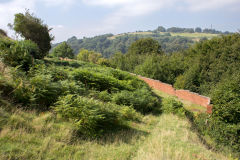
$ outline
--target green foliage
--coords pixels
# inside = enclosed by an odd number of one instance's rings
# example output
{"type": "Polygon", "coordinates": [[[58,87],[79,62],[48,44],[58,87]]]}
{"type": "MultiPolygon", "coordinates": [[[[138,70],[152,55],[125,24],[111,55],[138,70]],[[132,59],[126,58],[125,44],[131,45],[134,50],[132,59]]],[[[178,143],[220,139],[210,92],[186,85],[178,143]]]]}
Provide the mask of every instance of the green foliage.
{"type": "Polygon", "coordinates": [[[131,45],[128,50],[128,53],[131,54],[140,54],[138,55],[147,54],[161,54],[162,52],[161,47],[158,42],[159,41],[154,40],[151,38],[146,38],[144,39],[140,39],[133,43],[131,45]]]}
{"type": "Polygon", "coordinates": [[[239,124],[240,126],[240,73],[236,73],[220,82],[216,87],[212,93],[212,103],[214,104],[213,108],[213,112],[212,116],[226,123],[233,124],[239,124]]]}
{"type": "Polygon", "coordinates": [[[167,83],[172,84],[176,81],[176,77],[184,72],[183,58],[181,54],[175,53],[177,54],[172,54],[171,56],[163,55],[153,55],[146,57],[144,63],[141,64],[135,67],[134,72],[134,73],[151,78],[160,80],[163,82],[167,83]]]}
{"type": "Polygon", "coordinates": [[[74,54],[72,48],[65,42],[62,43],[56,47],[55,47],[51,53],[52,55],[56,57],[69,58],[73,59],[74,58],[74,54]]]}
{"type": "Polygon", "coordinates": [[[97,64],[101,65],[102,66],[110,67],[111,65],[110,61],[108,59],[104,58],[100,58],[97,60],[97,64]]]}
{"type": "MultiPolygon", "coordinates": [[[[111,57],[114,53],[120,52],[124,54],[127,53],[128,49],[132,43],[133,43],[137,40],[144,38],[151,38],[155,40],[160,44],[163,51],[167,53],[171,53],[189,48],[190,45],[195,43],[196,42],[192,40],[196,39],[193,37],[171,36],[171,34],[169,33],[161,34],[163,33],[153,34],[151,32],[148,34],[125,34],[113,36],[112,34],[108,34],[99,36],[97,36],[90,38],[77,39],[76,37],[68,38],[67,42],[73,49],[75,54],[78,54],[80,49],[84,48],[85,49],[97,52],[102,54],[103,57],[107,57],[107,58],[111,57]]],[[[60,44],[55,44],[52,46],[56,46],[60,44]]]]}
{"type": "Polygon", "coordinates": [[[152,93],[146,88],[142,88],[134,91],[135,92],[125,91],[125,90],[120,92],[113,95],[112,101],[117,104],[122,105],[120,104],[124,105],[133,106],[134,109],[142,113],[145,113],[149,112],[158,107],[160,107],[160,104],[158,98],[152,95],[152,93]]]}
{"type": "Polygon", "coordinates": [[[51,48],[51,44],[50,43],[53,39],[53,37],[49,34],[50,30],[46,24],[43,24],[42,20],[38,18],[33,16],[33,14],[30,14],[28,10],[23,14],[21,13],[15,14],[14,24],[13,25],[13,29],[24,38],[27,40],[30,40],[36,43],[38,46],[40,50],[41,51],[37,54],[33,54],[34,58],[41,59],[46,55],[51,48]]]}
{"type": "Polygon", "coordinates": [[[38,46],[37,48],[36,44],[28,40],[20,41],[16,41],[5,39],[0,39],[0,46],[1,52],[0,50],[0,55],[3,60],[4,63],[13,67],[15,67],[20,65],[22,69],[26,70],[25,71],[29,70],[30,66],[31,66],[33,61],[32,56],[38,53],[39,53],[38,46]]]}
{"type": "Polygon", "coordinates": [[[184,117],[185,115],[186,110],[183,108],[183,104],[179,101],[178,101],[173,98],[164,98],[162,102],[162,108],[163,112],[167,113],[171,113],[176,114],[179,116],[184,117]]]}
{"type": "Polygon", "coordinates": [[[87,86],[94,88],[100,91],[108,90],[110,92],[123,89],[132,90],[133,90],[133,87],[127,84],[127,81],[121,81],[111,76],[105,75],[92,71],[91,71],[84,69],[79,69],[75,71],[74,70],[73,75],[74,79],[83,83],[87,86]]]}
{"type": "Polygon", "coordinates": [[[197,92],[201,94],[210,95],[211,91],[216,84],[227,77],[229,77],[240,68],[240,56],[239,52],[240,40],[240,34],[233,34],[225,36],[218,37],[208,40],[202,41],[194,46],[183,54],[185,55],[184,62],[185,68],[186,68],[184,73],[180,80],[184,82],[184,88],[193,91],[197,92]]]}
{"type": "Polygon", "coordinates": [[[93,51],[89,51],[85,49],[81,49],[78,55],[77,54],[77,59],[83,61],[88,62],[97,63],[99,59],[100,59],[102,55],[99,53],[97,53],[93,51]]]}
{"type": "Polygon", "coordinates": [[[239,135],[240,131],[240,124],[232,124],[226,123],[219,119],[219,117],[215,117],[210,115],[204,114],[199,114],[194,120],[194,124],[195,126],[201,134],[210,136],[217,144],[216,143],[216,148],[221,148],[222,145],[230,147],[232,151],[236,153],[239,157],[240,149],[240,139],[239,135]]]}
{"type": "Polygon", "coordinates": [[[57,101],[54,107],[54,111],[66,119],[73,120],[73,121],[77,128],[79,132],[85,135],[93,136],[97,136],[98,135],[108,128],[113,128],[120,125],[123,125],[126,120],[127,119],[131,119],[133,120],[138,119],[139,115],[132,109],[128,107],[124,106],[120,106],[109,103],[103,103],[103,102],[92,99],[91,99],[69,94],[67,96],[59,98],[59,99],[58,103],[57,101]]]}

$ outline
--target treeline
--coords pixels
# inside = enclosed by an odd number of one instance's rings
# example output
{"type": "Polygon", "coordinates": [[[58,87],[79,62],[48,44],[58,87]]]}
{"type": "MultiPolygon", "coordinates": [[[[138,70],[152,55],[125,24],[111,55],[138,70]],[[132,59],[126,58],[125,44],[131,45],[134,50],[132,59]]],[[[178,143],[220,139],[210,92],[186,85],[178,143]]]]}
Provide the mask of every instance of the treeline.
{"type": "Polygon", "coordinates": [[[219,34],[231,34],[229,33],[231,32],[227,31],[224,32],[213,29],[211,29],[207,28],[203,29],[199,27],[193,28],[186,28],[176,27],[164,28],[163,26],[159,26],[158,28],[153,31],[153,32],[157,33],[155,32],[165,32],[180,33],[204,33],[219,34]]]}
{"type": "Polygon", "coordinates": [[[115,54],[110,60],[111,66],[124,70],[172,84],[177,88],[182,89],[187,89],[211,97],[213,106],[213,111],[212,115],[208,115],[202,114],[194,117],[193,121],[199,131],[203,134],[209,136],[218,143],[228,146],[237,152],[240,152],[240,113],[240,70],[240,34],[235,34],[218,37],[212,39],[199,42],[187,50],[170,54],[167,54],[163,52],[159,43],[152,39],[142,39],[133,43],[125,55],[119,54],[115,54]]]}
{"type": "MultiPolygon", "coordinates": [[[[214,29],[202,29],[199,27],[195,28],[181,28],[177,27],[165,28],[161,26],[154,30],[150,30],[143,34],[139,34],[145,31],[136,31],[137,34],[126,33],[114,36],[113,34],[108,34],[97,36],[90,38],[85,37],[82,39],[78,39],[74,36],[65,41],[70,45],[74,52],[74,54],[78,54],[81,49],[85,49],[94,51],[102,54],[103,57],[108,58],[113,54],[117,52],[126,53],[130,45],[137,40],[144,38],[151,38],[157,41],[161,44],[162,50],[166,53],[171,53],[187,49],[188,48],[197,41],[202,39],[206,39],[209,37],[198,37],[196,40],[196,37],[173,36],[169,33],[200,33],[223,34],[227,34],[231,33],[227,31],[225,32],[218,31],[214,29]]],[[[55,44],[51,47],[55,47],[60,44],[55,44]]]]}
{"type": "MultiPolygon", "coordinates": [[[[188,37],[172,36],[169,34],[163,34],[165,35],[159,34],[140,35],[136,34],[135,35],[131,34],[125,34],[112,39],[113,34],[105,34],[107,35],[96,36],[92,38],[88,38],[78,39],[76,37],[72,37],[65,42],[71,46],[72,50],[73,48],[74,54],[78,54],[81,49],[85,49],[94,51],[102,54],[102,56],[108,58],[113,54],[117,52],[120,52],[124,54],[127,53],[128,47],[134,42],[142,38],[152,38],[156,40],[160,43],[162,44],[162,48],[164,52],[169,53],[186,49],[195,42],[192,40],[193,39],[188,37]]],[[[54,44],[53,48],[57,46],[58,44],[54,44]]]]}

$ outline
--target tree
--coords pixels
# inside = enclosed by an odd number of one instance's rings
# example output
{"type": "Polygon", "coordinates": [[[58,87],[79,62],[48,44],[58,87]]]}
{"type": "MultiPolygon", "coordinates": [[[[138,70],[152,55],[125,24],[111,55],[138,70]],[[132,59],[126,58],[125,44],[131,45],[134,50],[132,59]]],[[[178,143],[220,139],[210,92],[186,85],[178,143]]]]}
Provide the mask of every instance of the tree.
{"type": "Polygon", "coordinates": [[[83,61],[88,62],[97,63],[97,61],[103,56],[99,53],[97,53],[93,51],[90,51],[86,49],[81,49],[78,55],[77,54],[77,59],[83,61]]]}
{"type": "Polygon", "coordinates": [[[162,52],[160,44],[159,45],[158,41],[154,40],[151,38],[142,38],[144,39],[140,39],[133,43],[131,45],[128,51],[129,54],[161,54],[162,52]]]}
{"type": "Polygon", "coordinates": [[[65,42],[62,43],[53,49],[52,53],[51,53],[53,56],[65,58],[67,57],[68,58],[74,58],[74,56],[73,49],[65,42]]]}
{"type": "Polygon", "coordinates": [[[163,26],[159,26],[156,30],[156,31],[161,32],[166,32],[166,30],[163,26]]]}
{"type": "Polygon", "coordinates": [[[200,27],[196,27],[198,28],[195,28],[195,32],[200,33],[202,32],[202,29],[200,27]]]}
{"type": "Polygon", "coordinates": [[[51,48],[51,43],[50,43],[54,38],[49,32],[51,31],[46,24],[43,24],[43,21],[40,19],[36,17],[34,17],[34,15],[29,13],[28,9],[24,14],[21,13],[15,14],[14,24],[12,26],[16,33],[21,34],[19,35],[27,40],[30,40],[36,43],[38,46],[40,50],[40,54],[36,55],[34,55],[34,58],[38,59],[42,59],[48,52],[51,48]]]}

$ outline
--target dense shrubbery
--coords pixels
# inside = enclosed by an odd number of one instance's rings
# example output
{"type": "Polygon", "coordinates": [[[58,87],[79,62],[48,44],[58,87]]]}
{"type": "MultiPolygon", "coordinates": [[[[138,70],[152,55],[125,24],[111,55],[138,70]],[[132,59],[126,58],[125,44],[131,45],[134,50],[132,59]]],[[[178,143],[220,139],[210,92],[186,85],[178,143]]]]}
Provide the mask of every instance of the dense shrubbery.
{"type": "MultiPolygon", "coordinates": [[[[69,120],[73,120],[77,128],[83,135],[94,136],[122,125],[127,125],[126,121],[139,120],[142,115],[136,111],[150,111],[157,107],[158,99],[152,95],[151,91],[143,81],[134,76],[122,71],[83,62],[75,61],[70,62],[54,59],[47,59],[45,60],[35,60],[33,64],[30,65],[28,71],[26,72],[17,68],[8,67],[10,71],[7,76],[5,74],[1,75],[0,84],[2,95],[7,95],[16,103],[20,104],[26,108],[33,108],[42,111],[50,109],[50,105],[55,110],[57,114],[69,120]],[[119,102],[116,104],[113,97],[125,91],[133,96],[126,97],[125,100],[128,101],[128,106],[123,102],[119,102]],[[135,100],[134,96],[141,97],[141,99],[135,100]]],[[[8,48],[7,45],[2,45],[2,48],[11,50],[13,48],[8,48]]],[[[28,43],[22,43],[23,47],[27,48],[28,43]]],[[[8,41],[14,44],[21,42],[8,41]]],[[[30,56],[30,51],[26,52],[30,56]]]]}
{"type": "Polygon", "coordinates": [[[142,116],[138,113],[132,108],[128,106],[120,106],[110,103],[104,103],[100,101],[79,96],[75,95],[69,95],[59,98],[54,107],[55,111],[64,118],[72,120],[75,124],[79,132],[85,135],[95,136],[107,129],[116,127],[124,124],[126,120],[138,120],[142,116]]]}
{"type": "Polygon", "coordinates": [[[185,116],[186,109],[184,109],[183,104],[179,101],[178,101],[173,98],[164,98],[162,102],[162,108],[163,112],[168,113],[172,113],[177,115],[181,117],[185,116]]]}
{"type": "Polygon", "coordinates": [[[6,64],[14,67],[19,66],[26,71],[29,70],[29,69],[32,64],[33,60],[32,56],[36,54],[38,54],[39,50],[36,44],[28,40],[22,41],[16,41],[5,39],[0,39],[0,55],[3,60],[4,63],[6,64]]]}
{"type": "Polygon", "coordinates": [[[142,89],[138,89],[133,92],[127,91],[125,90],[120,92],[113,95],[112,101],[117,104],[122,104],[130,106],[132,106],[138,111],[142,113],[146,113],[153,110],[155,108],[159,107],[160,104],[158,99],[152,95],[150,91],[146,88],[140,88],[142,89]]]}
{"type": "Polygon", "coordinates": [[[73,71],[73,76],[76,81],[80,81],[85,84],[91,88],[94,88],[100,91],[108,90],[109,92],[121,90],[127,89],[128,90],[133,90],[132,86],[128,85],[126,81],[120,81],[117,79],[111,76],[104,75],[100,73],[95,72],[84,69],[79,69],[74,72],[73,71]]]}
{"type": "MultiPolygon", "coordinates": [[[[240,104],[240,78],[239,74],[240,62],[240,34],[235,34],[212,38],[211,40],[205,40],[201,41],[189,49],[185,51],[168,55],[159,55],[148,53],[144,55],[140,55],[136,56],[128,54],[124,55],[116,54],[112,59],[113,66],[151,78],[172,84],[174,84],[174,87],[180,89],[187,89],[210,97],[213,105],[213,113],[207,126],[205,123],[207,118],[197,118],[196,123],[198,123],[197,128],[203,131],[205,130],[204,134],[208,135],[218,143],[221,144],[227,145],[235,151],[239,152],[239,144],[240,146],[239,136],[240,104]]],[[[165,100],[163,103],[163,111],[173,113],[178,111],[182,112],[180,108],[175,110],[172,106],[178,106],[177,103],[170,100],[165,100]],[[168,103],[173,105],[167,105],[168,103]]],[[[186,115],[194,121],[194,117],[185,112],[186,115]]]]}
{"type": "Polygon", "coordinates": [[[53,50],[51,53],[51,55],[55,57],[70,58],[74,58],[74,54],[72,48],[65,42],[62,43],[55,48],[53,50]]]}
{"type": "Polygon", "coordinates": [[[239,138],[240,130],[240,124],[231,124],[221,121],[220,119],[210,115],[204,114],[199,114],[194,120],[194,122],[193,122],[197,130],[203,135],[207,135],[211,137],[211,139],[215,141],[217,145],[214,147],[219,148],[221,148],[222,145],[227,146],[232,150],[239,156],[240,146],[240,136],[239,138]]]}

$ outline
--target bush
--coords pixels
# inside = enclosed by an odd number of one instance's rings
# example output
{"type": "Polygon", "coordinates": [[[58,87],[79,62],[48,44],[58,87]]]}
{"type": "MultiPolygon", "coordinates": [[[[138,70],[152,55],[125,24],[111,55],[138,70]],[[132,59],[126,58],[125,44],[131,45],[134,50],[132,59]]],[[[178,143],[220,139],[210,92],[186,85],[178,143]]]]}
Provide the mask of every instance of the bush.
{"type": "Polygon", "coordinates": [[[84,69],[79,69],[73,72],[73,76],[75,80],[80,81],[91,88],[94,88],[100,91],[108,90],[110,92],[120,90],[125,90],[123,89],[129,90],[133,90],[133,87],[129,85],[128,85],[126,81],[121,81],[111,76],[110,76],[92,71],[91,71],[84,69]]]}
{"type": "Polygon", "coordinates": [[[79,132],[85,135],[90,136],[96,136],[109,129],[114,128],[120,125],[123,125],[124,123],[127,119],[131,119],[133,120],[138,118],[140,116],[134,110],[126,106],[119,106],[114,104],[108,103],[104,103],[100,101],[79,96],[75,95],[70,95],[69,93],[69,95],[59,98],[59,101],[56,102],[54,107],[53,107],[55,112],[61,116],[61,117],[69,120],[73,120],[79,132]]]}
{"type": "Polygon", "coordinates": [[[39,50],[36,44],[28,40],[20,41],[16,41],[4,39],[0,39],[0,55],[3,59],[3,61],[4,63],[13,67],[19,66],[20,65],[23,70],[28,71],[33,62],[32,55],[36,54],[40,51],[39,50]]]}
{"type": "Polygon", "coordinates": [[[177,114],[177,115],[182,117],[185,116],[185,111],[186,111],[183,106],[183,104],[179,101],[178,101],[173,98],[164,98],[162,102],[162,108],[163,112],[168,113],[170,113],[177,114]]]}
{"type": "Polygon", "coordinates": [[[229,124],[224,122],[217,118],[214,118],[213,116],[205,114],[201,114],[194,118],[194,124],[197,129],[201,134],[210,136],[216,143],[217,145],[216,147],[218,148],[222,146],[222,145],[230,147],[232,151],[236,152],[238,155],[239,157],[240,149],[240,124],[229,124]]]}
{"type": "Polygon", "coordinates": [[[52,56],[57,57],[68,58],[72,58],[70,59],[74,58],[74,54],[72,49],[71,46],[70,46],[65,42],[64,42],[60,44],[56,47],[55,47],[51,53],[52,56]]]}
{"type": "Polygon", "coordinates": [[[240,123],[240,73],[236,73],[236,74],[221,81],[212,92],[212,97],[211,95],[213,106],[213,117],[218,118],[225,123],[236,124],[240,123]]]}
{"type": "Polygon", "coordinates": [[[158,98],[152,95],[151,91],[145,88],[141,88],[131,92],[125,90],[120,92],[113,95],[112,101],[117,104],[122,105],[134,106],[133,107],[133,108],[142,113],[145,113],[151,111],[155,108],[159,107],[160,104],[158,98]]]}

